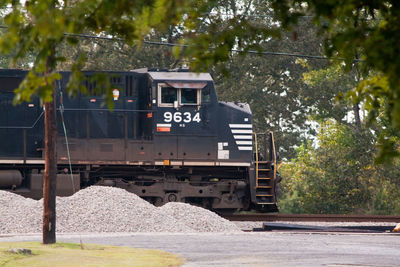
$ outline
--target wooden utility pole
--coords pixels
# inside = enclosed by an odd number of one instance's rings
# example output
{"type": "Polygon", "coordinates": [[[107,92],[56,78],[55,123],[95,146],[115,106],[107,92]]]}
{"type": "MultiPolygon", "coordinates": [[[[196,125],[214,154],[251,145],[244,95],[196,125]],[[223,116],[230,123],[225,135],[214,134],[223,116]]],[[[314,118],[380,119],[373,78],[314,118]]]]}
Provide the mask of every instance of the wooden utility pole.
{"type": "MultiPolygon", "coordinates": [[[[44,104],[45,122],[44,120],[45,126],[45,170],[43,182],[43,244],[51,244],[56,242],[56,186],[57,164],[56,142],[57,134],[56,107],[56,93],[55,84],[53,84],[53,101],[44,104]]],[[[52,54],[47,61],[47,72],[50,73],[54,70],[53,61],[54,63],[55,48],[52,54]]]]}

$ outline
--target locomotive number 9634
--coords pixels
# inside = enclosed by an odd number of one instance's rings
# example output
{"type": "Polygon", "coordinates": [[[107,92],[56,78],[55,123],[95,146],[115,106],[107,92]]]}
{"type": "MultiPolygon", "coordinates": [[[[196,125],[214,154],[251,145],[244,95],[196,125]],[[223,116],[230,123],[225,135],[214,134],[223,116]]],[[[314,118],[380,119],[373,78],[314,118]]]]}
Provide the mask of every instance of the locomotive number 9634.
{"type": "Polygon", "coordinates": [[[173,112],[175,113],[169,112],[165,112],[164,115],[164,122],[171,122],[173,121],[177,123],[183,122],[186,123],[195,122],[199,123],[201,121],[199,112],[197,112],[193,114],[189,112],[173,112]]]}

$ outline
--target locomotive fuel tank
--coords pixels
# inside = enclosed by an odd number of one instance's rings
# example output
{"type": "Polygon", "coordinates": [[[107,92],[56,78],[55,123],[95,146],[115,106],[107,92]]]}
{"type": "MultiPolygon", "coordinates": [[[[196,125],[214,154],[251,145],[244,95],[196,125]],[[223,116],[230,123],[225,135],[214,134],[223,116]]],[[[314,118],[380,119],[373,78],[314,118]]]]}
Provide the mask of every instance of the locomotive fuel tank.
{"type": "Polygon", "coordinates": [[[0,189],[8,189],[15,188],[21,185],[23,177],[22,176],[21,172],[17,170],[0,170],[0,189]]]}

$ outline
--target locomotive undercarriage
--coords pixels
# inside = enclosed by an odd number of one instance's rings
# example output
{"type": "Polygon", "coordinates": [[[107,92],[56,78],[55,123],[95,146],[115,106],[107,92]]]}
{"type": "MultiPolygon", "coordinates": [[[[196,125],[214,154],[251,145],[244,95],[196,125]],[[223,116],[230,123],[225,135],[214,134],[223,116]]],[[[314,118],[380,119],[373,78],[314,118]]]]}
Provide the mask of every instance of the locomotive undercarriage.
{"type": "Polygon", "coordinates": [[[219,210],[249,209],[249,199],[245,197],[248,193],[248,187],[247,168],[229,168],[213,169],[205,167],[191,167],[187,168],[173,167],[146,167],[148,168],[123,169],[119,169],[119,173],[113,171],[113,168],[107,170],[94,170],[90,175],[89,182],[98,181],[94,184],[123,188],[143,198],[157,206],[160,206],[168,202],[183,202],[198,205],[208,209],[219,210]]]}
{"type": "MultiPolygon", "coordinates": [[[[72,194],[80,188],[84,188],[93,185],[109,186],[122,188],[139,196],[155,205],[160,206],[168,202],[185,202],[218,211],[248,210],[250,206],[248,176],[248,167],[226,167],[212,168],[208,167],[152,166],[135,166],[89,165],[72,166],[73,170],[72,180],[68,166],[59,165],[59,170],[57,176],[57,195],[67,196],[72,194]]],[[[6,189],[27,197],[38,199],[42,197],[43,166],[26,166],[18,171],[22,174],[22,180],[19,185],[8,185],[6,189]]],[[[16,170],[16,166],[9,166],[9,170],[16,170]]]]}

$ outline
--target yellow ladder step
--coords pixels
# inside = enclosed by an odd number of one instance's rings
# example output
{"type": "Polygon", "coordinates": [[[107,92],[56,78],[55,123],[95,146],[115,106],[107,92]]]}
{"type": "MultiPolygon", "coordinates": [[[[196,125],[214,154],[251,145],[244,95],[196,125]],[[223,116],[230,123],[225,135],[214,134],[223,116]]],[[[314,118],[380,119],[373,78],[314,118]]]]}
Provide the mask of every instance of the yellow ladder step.
{"type": "Polygon", "coordinates": [[[272,169],[258,169],[258,171],[272,171],[272,169]]]}
{"type": "Polygon", "coordinates": [[[271,180],[271,178],[269,177],[259,177],[256,179],[261,180],[271,180]]]}
{"type": "Polygon", "coordinates": [[[267,188],[267,189],[271,189],[274,187],[270,186],[257,186],[256,189],[260,189],[258,188],[262,189],[267,188]]]}
{"type": "Polygon", "coordinates": [[[271,202],[257,202],[257,204],[264,205],[268,205],[275,204],[277,203],[271,202]]]}
{"type": "Polygon", "coordinates": [[[256,194],[256,197],[273,197],[273,195],[269,194],[256,194]]]}

